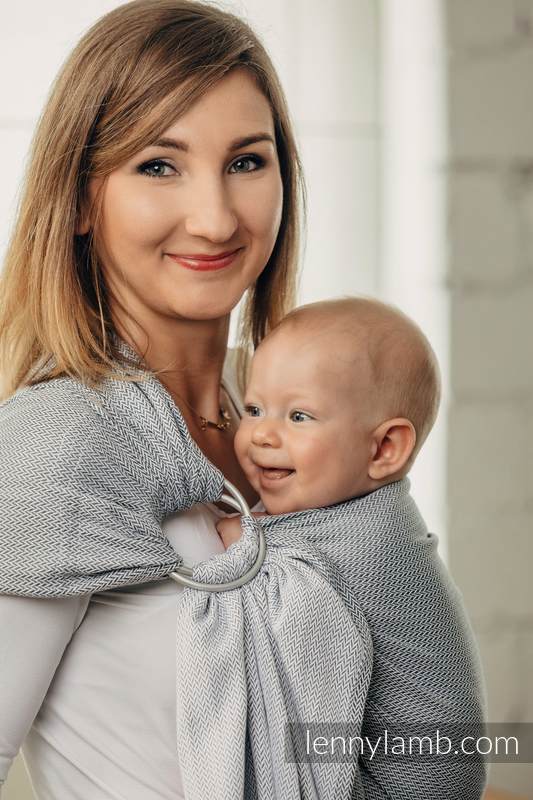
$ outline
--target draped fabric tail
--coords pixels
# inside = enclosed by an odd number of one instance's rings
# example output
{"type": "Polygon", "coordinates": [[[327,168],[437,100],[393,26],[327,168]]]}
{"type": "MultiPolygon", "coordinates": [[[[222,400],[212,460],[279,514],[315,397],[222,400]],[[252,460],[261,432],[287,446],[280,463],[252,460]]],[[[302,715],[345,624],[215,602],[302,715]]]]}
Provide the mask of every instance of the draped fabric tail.
{"type": "Polygon", "coordinates": [[[187,800],[205,800],[209,798],[242,798],[244,794],[244,758],[239,754],[244,753],[246,732],[247,692],[243,644],[243,611],[238,591],[226,592],[223,603],[217,603],[219,595],[206,596],[192,589],[185,591],[178,607],[177,620],[176,718],[178,755],[183,777],[184,792],[187,800]],[[217,604],[217,613],[213,613],[212,603],[217,604]],[[200,594],[205,602],[205,608],[200,601],[200,594]]]}
{"type": "MultiPolygon", "coordinates": [[[[339,800],[360,797],[357,753],[347,760],[318,758],[307,746],[307,726],[337,724],[350,720],[350,735],[360,736],[372,665],[372,642],[363,614],[348,608],[339,594],[318,570],[288,552],[269,550],[262,568],[254,580],[239,589],[212,594],[195,590],[185,590],[178,611],[179,640],[177,690],[179,756],[185,777],[186,799],[242,797],[246,800],[339,800]]],[[[233,558],[237,561],[249,542],[250,529],[234,548],[233,558]]],[[[214,559],[201,565],[197,579],[208,580],[214,559]]],[[[220,575],[220,563],[213,573],[220,575]]]]}
{"type": "MultiPolygon", "coordinates": [[[[271,574],[261,576],[264,586],[258,591],[247,592],[244,599],[250,624],[245,638],[248,691],[249,757],[253,762],[253,783],[245,799],[283,798],[308,800],[363,799],[356,753],[352,759],[341,760],[337,757],[328,760],[316,755],[311,745],[313,735],[330,733],[331,727],[350,723],[350,735],[360,737],[365,704],[372,669],[372,644],[366,621],[360,612],[352,616],[338,594],[324,579],[321,574],[303,563],[292,562],[290,581],[283,580],[283,592],[271,574]]],[[[274,552],[270,559],[282,570],[282,555],[274,552]]]]}

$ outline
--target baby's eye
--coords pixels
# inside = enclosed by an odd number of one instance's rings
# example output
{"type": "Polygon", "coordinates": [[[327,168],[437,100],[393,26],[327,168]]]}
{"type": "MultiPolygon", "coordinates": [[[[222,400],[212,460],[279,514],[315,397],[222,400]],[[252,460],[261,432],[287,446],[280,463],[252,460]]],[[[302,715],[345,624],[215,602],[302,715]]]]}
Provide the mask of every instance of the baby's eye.
{"type": "Polygon", "coordinates": [[[310,415],[304,412],[297,410],[291,411],[290,417],[291,421],[296,422],[302,422],[313,419],[310,415]]]}
{"type": "Polygon", "coordinates": [[[261,411],[258,406],[250,404],[246,404],[244,408],[246,414],[252,417],[257,417],[261,415],[261,411]]]}

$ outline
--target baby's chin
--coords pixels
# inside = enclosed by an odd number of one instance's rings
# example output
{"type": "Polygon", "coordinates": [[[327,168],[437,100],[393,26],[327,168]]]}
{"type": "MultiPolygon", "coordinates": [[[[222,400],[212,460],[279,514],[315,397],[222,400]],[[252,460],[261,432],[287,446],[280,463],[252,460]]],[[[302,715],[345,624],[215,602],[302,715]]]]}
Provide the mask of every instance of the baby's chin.
{"type": "MultiPolygon", "coordinates": [[[[264,491],[261,486],[255,486],[256,490],[267,513],[271,515],[281,515],[311,509],[327,507],[344,502],[350,498],[345,495],[327,494],[319,498],[314,492],[312,497],[307,497],[300,495],[293,497],[288,493],[283,496],[277,496],[272,493],[264,491]]],[[[366,494],[362,491],[351,495],[351,497],[356,497],[366,494]]]]}
{"type": "Polygon", "coordinates": [[[311,504],[307,504],[300,499],[285,497],[273,497],[268,493],[263,492],[259,487],[257,490],[260,496],[261,501],[265,508],[267,513],[271,515],[279,515],[291,513],[303,510],[312,507],[311,504]]]}
{"type": "Polygon", "coordinates": [[[302,509],[294,505],[290,504],[282,503],[278,503],[270,501],[265,502],[266,498],[264,500],[262,497],[262,502],[266,510],[267,514],[272,515],[281,515],[291,513],[302,509]]]}

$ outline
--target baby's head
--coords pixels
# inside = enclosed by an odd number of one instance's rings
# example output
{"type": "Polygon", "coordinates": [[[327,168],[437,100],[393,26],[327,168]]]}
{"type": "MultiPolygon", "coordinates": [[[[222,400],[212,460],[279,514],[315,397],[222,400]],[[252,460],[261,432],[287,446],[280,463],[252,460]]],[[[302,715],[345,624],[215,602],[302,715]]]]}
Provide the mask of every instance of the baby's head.
{"type": "Polygon", "coordinates": [[[245,412],[235,438],[235,451],[249,481],[259,493],[267,511],[276,514],[330,505],[365,494],[406,475],[435,421],[440,397],[440,380],[437,362],[429,342],[415,323],[394,307],[372,299],[356,297],[315,303],[300,307],[289,314],[263,340],[254,355],[245,398],[245,412]]]}

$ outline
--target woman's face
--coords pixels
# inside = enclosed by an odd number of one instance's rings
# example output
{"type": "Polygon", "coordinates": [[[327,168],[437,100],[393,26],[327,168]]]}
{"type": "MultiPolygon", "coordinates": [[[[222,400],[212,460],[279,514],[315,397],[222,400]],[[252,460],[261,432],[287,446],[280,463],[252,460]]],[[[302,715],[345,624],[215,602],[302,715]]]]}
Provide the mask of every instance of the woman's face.
{"type": "MultiPolygon", "coordinates": [[[[160,318],[207,320],[226,316],[265,267],[275,243],[281,219],[283,193],[270,106],[246,70],[240,69],[223,78],[185,114],[167,128],[159,139],[110,174],[104,184],[98,241],[107,284],[138,321],[149,325],[160,318]],[[238,251],[232,260],[215,261],[205,258],[238,251]],[[204,256],[204,260],[194,260],[194,256],[204,256]]],[[[88,190],[93,197],[99,186],[95,178],[88,190]]]]}

